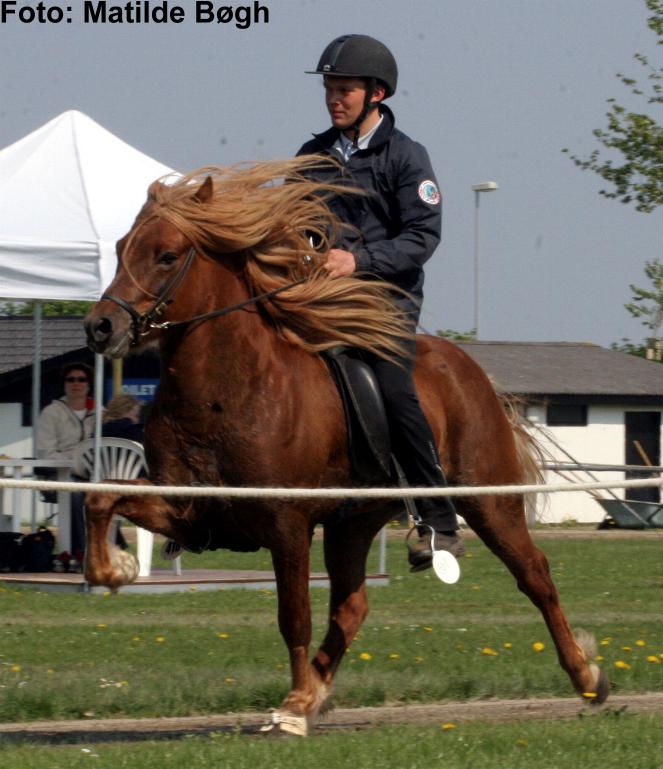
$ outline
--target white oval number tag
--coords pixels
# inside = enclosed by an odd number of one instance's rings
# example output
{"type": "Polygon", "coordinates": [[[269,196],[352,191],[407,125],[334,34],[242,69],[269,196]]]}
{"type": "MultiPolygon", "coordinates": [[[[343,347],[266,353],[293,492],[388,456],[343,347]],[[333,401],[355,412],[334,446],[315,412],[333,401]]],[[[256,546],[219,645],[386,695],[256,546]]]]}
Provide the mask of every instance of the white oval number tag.
{"type": "Polygon", "coordinates": [[[447,584],[454,584],[459,580],[460,574],[460,568],[457,559],[449,551],[440,550],[434,551],[432,564],[434,572],[441,581],[447,584]]]}

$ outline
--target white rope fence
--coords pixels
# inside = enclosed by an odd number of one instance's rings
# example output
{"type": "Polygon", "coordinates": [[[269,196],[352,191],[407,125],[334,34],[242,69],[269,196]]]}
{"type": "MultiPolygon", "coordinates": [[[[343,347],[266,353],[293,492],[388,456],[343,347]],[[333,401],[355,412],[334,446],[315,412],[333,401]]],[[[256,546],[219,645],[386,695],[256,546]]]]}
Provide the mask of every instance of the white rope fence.
{"type": "Polygon", "coordinates": [[[273,498],[288,499],[391,499],[398,498],[463,497],[541,493],[553,493],[596,490],[641,488],[663,486],[663,478],[655,478],[604,482],[600,481],[573,483],[485,486],[481,487],[465,486],[425,488],[296,488],[176,486],[131,485],[111,482],[102,483],[42,481],[30,481],[22,479],[0,479],[0,489],[29,489],[37,491],[84,492],[96,491],[126,495],[141,496],[157,495],[175,497],[213,497],[259,499],[273,498]]]}

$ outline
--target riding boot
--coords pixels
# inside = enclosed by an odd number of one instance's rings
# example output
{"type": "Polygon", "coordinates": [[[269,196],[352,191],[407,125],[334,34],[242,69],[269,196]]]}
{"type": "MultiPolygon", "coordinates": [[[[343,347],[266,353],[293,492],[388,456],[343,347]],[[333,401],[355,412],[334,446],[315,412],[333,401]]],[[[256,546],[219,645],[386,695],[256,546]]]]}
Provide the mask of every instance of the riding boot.
{"type": "MultiPolygon", "coordinates": [[[[411,566],[410,572],[418,572],[431,567],[433,558],[433,532],[435,532],[434,546],[436,550],[445,550],[460,558],[466,551],[465,545],[457,534],[458,526],[455,505],[450,497],[436,497],[417,500],[417,509],[419,516],[419,520],[415,521],[418,536],[411,541],[408,534],[408,560],[411,566]]],[[[434,482],[430,484],[439,487],[447,487],[448,483],[441,466],[434,444],[429,443],[428,447],[430,454],[434,457],[435,477],[434,482]]]]}
{"type": "MultiPolygon", "coordinates": [[[[420,404],[413,377],[413,356],[404,356],[396,361],[367,356],[367,360],[373,369],[379,384],[384,400],[389,422],[393,453],[401,467],[408,484],[413,487],[444,487],[448,485],[441,466],[434,435],[420,404]]],[[[408,558],[414,572],[432,566],[433,553],[431,543],[432,529],[436,532],[434,545],[436,549],[446,549],[455,554],[461,555],[464,550],[456,532],[458,527],[456,513],[453,502],[447,497],[421,499],[417,501],[418,540],[408,545],[408,558]]],[[[413,341],[411,352],[415,353],[413,341]]]]}

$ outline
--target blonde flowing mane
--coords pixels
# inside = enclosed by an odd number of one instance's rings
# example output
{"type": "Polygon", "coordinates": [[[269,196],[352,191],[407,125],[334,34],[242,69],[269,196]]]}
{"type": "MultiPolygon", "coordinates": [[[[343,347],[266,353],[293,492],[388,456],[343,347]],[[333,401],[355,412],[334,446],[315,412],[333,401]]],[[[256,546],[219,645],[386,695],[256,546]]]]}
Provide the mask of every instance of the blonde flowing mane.
{"type": "Polygon", "coordinates": [[[322,267],[341,225],[325,203],[336,194],[363,194],[344,185],[322,184],[305,177],[305,172],[328,162],[317,155],[292,160],[263,162],[226,168],[214,166],[203,167],[171,183],[155,185],[150,189],[150,197],[137,222],[157,216],[168,220],[190,240],[198,250],[210,256],[235,257],[243,268],[245,280],[252,295],[264,293],[306,277],[306,281],[260,303],[285,338],[308,351],[316,353],[337,345],[346,345],[371,351],[385,357],[402,354],[404,340],[412,335],[412,324],[396,306],[394,296],[403,291],[385,282],[356,275],[331,279],[322,267]],[[212,185],[211,197],[200,192],[201,200],[194,194],[209,177],[212,185]],[[315,249],[310,245],[309,234],[319,243],[315,249]]]}

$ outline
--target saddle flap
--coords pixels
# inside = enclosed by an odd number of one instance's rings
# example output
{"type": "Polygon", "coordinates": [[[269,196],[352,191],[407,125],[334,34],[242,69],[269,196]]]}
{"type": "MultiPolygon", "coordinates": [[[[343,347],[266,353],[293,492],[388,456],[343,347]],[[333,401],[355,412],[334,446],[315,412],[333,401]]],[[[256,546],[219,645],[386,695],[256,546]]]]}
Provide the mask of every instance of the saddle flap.
{"type": "Polygon", "coordinates": [[[343,402],[348,432],[349,452],[352,466],[359,479],[366,482],[380,482],[391,478],[391,445],[387,417],[381,393],[372,369],[353,351],[346,348],[334,348],[324,354],[335,377],[343,402]]]}

